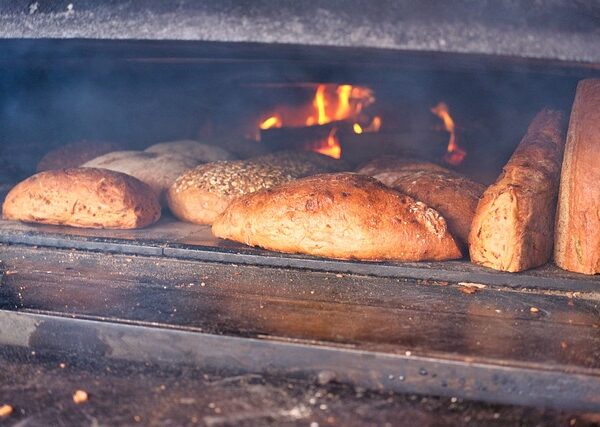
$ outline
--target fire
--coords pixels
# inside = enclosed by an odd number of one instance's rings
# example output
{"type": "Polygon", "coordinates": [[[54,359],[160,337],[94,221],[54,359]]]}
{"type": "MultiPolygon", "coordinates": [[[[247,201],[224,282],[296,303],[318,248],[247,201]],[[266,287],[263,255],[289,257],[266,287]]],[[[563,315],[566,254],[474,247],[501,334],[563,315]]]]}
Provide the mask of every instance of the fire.
{"type": "MultiPolygon", "coordinates": [[[[367,107],[376,101],[371,88],[344,84],[340,85],[332,84],[317,84],[311,103],[299,107],[281,106],[275,111],[266,116],[259,122],[259,129],[264,130],[272,128],[326,125],[330,123],[344,121],[350,122],[355,133],[359,134],[365,132],[377,132],[381,126],[381,118],[376,116],[369,122],[363,111],[367,107]]],[[[311,148],[313,150],[337,158],[341,157],[341,148],[338,137],[336,136],[337,128],[335,124],[327,139],[311,148]]]]}
{"type": "Polygon", "coordinates": [[[332,157],[337,159],[341,158],[342,151],[341,146],[338,139],[336,135],[337,129],[333,128],[329,133],[328,137],[324,144],[314,147],[313,151],[332,157]]]}
{"type": "Polygon", "coordinates": [[[448,163],[455,166],[459,165],[464,159],[466,155],[466,151],[459,146],[457,142],[455,123],[449,112],[448,106],[443,102],[439,102],[435,107],[431,108],[431,112],[439,117],[442,121],[444,125],[444,128],[450,135],[446,154],[443,159],[448,163]]]}
{"type": "Polygon", "coordinates": [[[259,128],[263,130],[269,129],[272,128],[280,128],[282,125],[282,121],[280,117],[276,115],[272,116],[271,116],[264,120],[259,124],[259,128]]]}

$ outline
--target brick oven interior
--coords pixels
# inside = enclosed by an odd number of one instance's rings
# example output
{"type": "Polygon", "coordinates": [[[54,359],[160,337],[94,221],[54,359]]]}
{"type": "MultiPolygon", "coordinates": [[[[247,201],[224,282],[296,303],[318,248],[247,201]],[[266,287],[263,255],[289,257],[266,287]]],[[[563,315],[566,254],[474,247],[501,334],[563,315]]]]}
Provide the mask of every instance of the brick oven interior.
{"type": "MultiPolygon", "coordinates": [[[[0,220],[0,359],[15,373],[0,381],[0,403],[12,406],[14,420],[79,424],[93,417],[111,424],[146,421],[234,425],[240,422],[333,425],[394,424],[398,413],[454,424],[535,423],[593,425],[600,410],[600,277],[563,271],[552,263],[518,273],[500,272],[470,263],[468,256],[453,261],[369,262],[273,252],[214,237],[209,226],[181,222],[165,209],[158,223],[139,230],[102,230],[0,220]],[[48,413],[52,398],[64,389],[88,386],[89,404],[48,413]],[[105,410],[108,400],[117,401],[115,414],[105,410]],[[20,388],[23,376],[36,387],[20,388]],[[209,397],[199,390],[199,384],[212,390],[209,397]],[[140,415],[151,400],[154,409],[140,415]]],[[[24,2],[0,8],[0,199],[17,183],[36,173],[37,162],[52,149],[81,140],[113,142],[128,150],[140,150],[163,141],[192,140],[224,148],[242,159],[284,149],[322,150],[333,136],[350,171],[383,154],[434,162],[487,186],[496,180],[536,114],[545,107],[570,113],[579,81],[600,76],[600,14],[593,2],[542,2],[528,8],[521,1],[469,6],[461,0],[442,5],[429,1],[414,9],[408,1],[358,2],[359,10],[348,10],[344,1],[316,2],[312,11],[284,1],[275,11],[267,2],[181,2],[179,10],[153,0],[142,14],[137,4],[24,2]],[[368,90],[373,99],[354,116],[309,126],[285,125],[291,121],[311,122],[319,87],[335,98],[342,86],[368,90]],[[462,158],[452,161],[449,144],[451,133],[434,110],[441,102],[448,108],[462,158]],[[284,117],[277,127],[263,126],[267,118],[284,117]]]]}

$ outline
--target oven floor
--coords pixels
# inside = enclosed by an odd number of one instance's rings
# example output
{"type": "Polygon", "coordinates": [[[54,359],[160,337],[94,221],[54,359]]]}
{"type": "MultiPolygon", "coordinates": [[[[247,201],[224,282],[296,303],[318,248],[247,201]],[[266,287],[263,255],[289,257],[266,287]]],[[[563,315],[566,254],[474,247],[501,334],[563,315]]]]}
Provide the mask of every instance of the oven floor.
{"type": "Polygon", "coordinates": [[[443,398],[423,395],[373,392],[345,385],[252,374],[235,375],[174,365],[155,365],[109,361],[100,356],[92,359],[78,354],[36,354],[22,349],[0,346],[0,363],[2,367],[0,386],[0,404],[10,404],[13,409],[12,414],[1,421],[11,425],[39,426],[168,425],[241,426],[248,425],[309,426],[453,426],[458,425],[481,426],[522,426],[565,425],[588,426],[599,420],[600,415],[481,403],[450,397],[443,398]],[[77,389],[88,392],[88,401],[76,405],[71,398],[77,389]]]}
{"type": "Polygon", "coordinates": [[[600,275],[590,276],[567,272],[549,264],[542,267],[517,274],[500,272],[473,264],[465,260],[455,261],[406,263],[343,261],[302,255],[278,253],[247,246],[238,243],[216,238],[211,234],[210,227],[181,222],[169,215],[165,215],[156,225],[140,230],[100,230],[58,226],[31,224],[0,220],[0,243],[30,245],[160,257],[243,264],[271,267],[306,269],[339,273],[349,273],[381,277],[390,277],[459,282],[473,282],[490,286],[592,292],[600,290],[600,275]]]}

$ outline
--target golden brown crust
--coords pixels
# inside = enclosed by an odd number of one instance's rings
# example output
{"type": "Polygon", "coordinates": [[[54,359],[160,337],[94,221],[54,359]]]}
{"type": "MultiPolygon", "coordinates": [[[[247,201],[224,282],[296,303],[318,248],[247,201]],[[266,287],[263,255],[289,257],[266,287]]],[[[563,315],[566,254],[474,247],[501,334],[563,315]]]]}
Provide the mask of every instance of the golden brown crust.
{"type": "Polygon", "coordinates": [[[422,202],[436,210],[446,219],[450,232],[464,243],[467,242],[472,220],[475,214],[478,202],[485,189],[484,185],[475,182],[461,175],[448,171],[409,169],[407,170],[399,170],[393,173],[386,174],[384,183],[389,186],[422,202]]]}
{"type": "Polygon", "coordinates": [[[115,151],[96,158],[83,164],[82,167],[102,168],[128,174],[149,185],[155,192],[161,201],[166,205],[166,192],[179,176],[190,169],[198,165],[198,161],[194,159],[175,154],[171,155],[138,151],[115,151]]]}
{"type": "Polygon", "coordinates": [[[282,252],[299,253],[342,259],[413,261],[455,259],[461,257],[460,249],[452,236],[448,233],[445,220],[434,210],[425,205],[382,185],[372,178],[352,173],[340,173],[320,175],[289,182],[270,189],[262,190],[234,200],[220,217],[214,223],[212,229],[215,236],[282,252]]]}
{"type": "Polygon", "coordinates": [[[49,152],[38,162],[37,169],[38,172],[49,170],[67,168],[75,168],[80,166],[84,163],[97,157],[102,155],[120,149],[120,144],[109,142],[103,142],[87,141],[83,140],[61,146],[49,152]]]}
{"type": "Polygon", "coordinates": [[[394,180],[394,173],[398,171],[419,170],[423,170],[439,172],[450,172],[448,169],[431,162],[410,158],[400,157],[389,155],[379,157],[368,162],[357,168],[356,173],[372,176],[387,185],[387,181],[394,180]]]}
{"type": "Polygon", "coordinates": [[[600,273],[600,103],[600,79],[587,79],[579,82],[571,114],[561,174],[559,198],[557,212],[554,258],[557,265],[566,270],[587,274],[600,273]]]}
{"type": "Polygon", "coordinates": [[[89,168],[77,168],[46,171],[36,174],[21,182],[10,191],[3,204],[3,215],[5,219],[50,224],[92,228],[107,228],[124,229],[144,227],[157,221],[160,217],[160,206],[156,197],[151,188],[133,177],[113,171],[89,168]]]}
{"type": "Polygon", "coordinates": [[[336,170],[345,166],[343,162],[317,153],[290,151],[282,151],[243,161],[231,161],[215,162],[199,166],[180,176],[171,187],[167,195],[169,207],[176,217],[185,221],[202,224],[211,224],[225,209],[231,201],[238,197],[262,189],[268,188],[294,179],[325,172],[336,170]]]}
{"type": "Polygon", "coordinates": [[[263,162],[247,161],[223,161],[201,165],[181,175],[170,188],[167,194],[168,205],[174,215],[184,221],[202,224],[210,224],[224,210],[231,200],[246,194],[294,179],[295,175],[280,167],[263,162]]]}
{"type": "Polygon", "coordinates": [[[192,140],[180,140],[176,141],[164,142],[155,144],[145,149],[144,151],[153,153],[171,155],[179,155],[191,158],[200,163],[205,163],[224,160],[234,160],[235,156],[227,151],[214,145],[205,144],[192,140]]]}
{"type": "Polygon", "coordinates": [[[536,115],[521,142],[504,168],[502,174],[495,183],[486,190],[478,205],[469,236],[469,248],[471,260],[476,263],[499,270],[517,272],[542,265],[549,261],[552,254],[554,220],[561,162],[564,146],[563,116],[561,112],[548,110],[544,110],[536,115]]]}

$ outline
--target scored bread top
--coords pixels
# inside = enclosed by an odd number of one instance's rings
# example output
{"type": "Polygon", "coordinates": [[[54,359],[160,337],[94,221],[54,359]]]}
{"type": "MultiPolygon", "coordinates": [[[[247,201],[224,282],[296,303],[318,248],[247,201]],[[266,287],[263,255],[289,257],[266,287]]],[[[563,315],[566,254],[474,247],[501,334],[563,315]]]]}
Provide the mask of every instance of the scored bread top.
{"type": "Polygon", "coordinates": [[[445,220],[438,212],[422,203],[385,186],[373,178],[351,173],[336,173],[319,175],[289,182],[270,189],[261,190],[234,200],[213,224],[213,233],[218,237],[230,239],[246,244],[284,252],[301,253],[343,259],[419,261],[460,258],[461,253],[456,241],[448,232],[445,220]]]}

